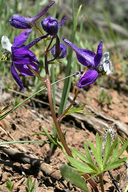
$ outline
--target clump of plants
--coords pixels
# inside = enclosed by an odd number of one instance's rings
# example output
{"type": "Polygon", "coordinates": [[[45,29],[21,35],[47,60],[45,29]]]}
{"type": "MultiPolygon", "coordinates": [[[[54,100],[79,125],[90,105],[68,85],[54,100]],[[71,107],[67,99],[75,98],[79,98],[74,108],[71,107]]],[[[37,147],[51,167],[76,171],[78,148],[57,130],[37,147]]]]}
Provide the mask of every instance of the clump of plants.
{"type": "MultiPolygon", "coordinates": [[[[70,40],[64,37],[60,38],[59,35],[59,31],[66,23],[67,18],[65,17],[61,20],[59,20],[55,17],[51,15],[45,18],[45,14],[49,8],[51,9],[55,2],[51,1],[42,12],[35,16],[31,17],[27,17],[16,14],[12,15],[9,21],[11,26],[15,28],[19,31],[19,35],[14,37],[14,41],[13,43],[9,41],[8,37],[4,36],[2,38],[3,59],[7,59],[11,56],[11,72],[14,79],[22,91],[27,91],[19,75],[26,76],[35,76],[44,87],[33,94],[22,102],[16,105],[6,113],[0,117],[1,120],[7,115],[26,101],[32,97],[46,89],[48,93],[48,98],[50,109],[54,124],[53,125],[53,134],[51,135],[47,132],[46,128],[42,127],[44,133],[52,143],[48,156],[52,155],[55,145],[60,148],[69,162],[68,165],[62,165],[60,168],[63,178],[66,179],[83,190],[88,192],[87,182],[89,182],[93,191],[100,191],[92,178],[97,176],[100,182],[101,191],[104,191],[104,185],[103,181],[104,173],[119,167],[127,161],[127,156],[121,157],[122,154],[128,146],[128,142],[123,143],[121,148],[119,151],[119,138],[115,139],[112,141],[110,133],[107,133],[105,141],[103,137],[100,138],[98,134],[96,134],[96,146],[90,141],[85,142],[84,145],[85,154],[83,154],[74,148],[70,149],[67,144],[63,133],[60,126],[62,118],[69,113],[73,112],[71,109],[78,94],[80,89],[95,82],[99,75],[108,75],[112,73],[111,67],[111,63],[109,59],[109,52],[102,53],[103,45],[103,41],[97,42],[97,48],[96,52],[85,48],[77,47],[74,42],[77,25],[78,20],[82,6],[80,6],[75,17],[74,12],[74,2],[72,1],[73,18],[72,25],[72,31],[70,40]],[[60,104],[58,114],[56,114],[55,105],[55,83],[54,79],[56,71],[54,66],[61,60],[65,60],[66,65],[66,69],[64,81],[64,85],[60,104]],[[72,76],[78,76],[79,79],[76,85],[76,90],[73,99],[67,109],[65,106],[70,89],[72,76]],[[39,62],[34,52],[30,50],[38,43],[42,48],[43,52],[42,57],[43,63],[39,62]],[[74,71],[75,67],[71,65],[73,54],[73,50],[77,60],[84,70],[74,71]],[[38,36],[29,43],[25,44],[33,30],[36,30],[38,36]],[[44,17],[41,22],[39,27],[35,22],[43,16],[44,17]],[[43,77],[41,73],[43,67],[45,74],[43,77]],[[23,29],[21,34],[19,29],[23,29]]],[[[103,89],[98,98],[99,102],[103,103],[106,98],[109,105],[112,99],[103,89]]],[[[27,182],[26,191],[34,191],[34,183],[29,179],[27,182]]],[[[12,186],[9,180],[7,184],[11,191],[12,190],[12,186]]],[[[76,108],[74,112],[79,112],[82,108],[76,108]]],[[[114,183],[114,185],[119,191],[119,187],[114,183]]],[[[5,108],[1,112],[5,112],[5,108]]],[[[128,185],[125,190],[126,192],[128,185]]]]}

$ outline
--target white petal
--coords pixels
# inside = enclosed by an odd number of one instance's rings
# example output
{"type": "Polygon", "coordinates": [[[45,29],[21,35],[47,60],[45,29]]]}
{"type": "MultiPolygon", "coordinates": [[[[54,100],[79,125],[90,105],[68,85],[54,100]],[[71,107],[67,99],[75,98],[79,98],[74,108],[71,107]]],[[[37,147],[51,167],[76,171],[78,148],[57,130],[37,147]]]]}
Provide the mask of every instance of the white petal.
{"type": "Polygon", "coordinates": [[[106,72],[106,75],[108,75],[112,73],[111,68],[111,62],[109,61],[107,61],[103,63],[103,67],[105,72],[106,72]]]}
{"type": "Polygon", "coordinates": [[[7,36],[2,36],[1,40],[2,48],[2,49],[11,53],[11,49],[12,45],[9,40],[7,36]]]}
{"type": "Polygon", "coordinates": [[[100,62],[101,64],[105,62],[107,60],[109,60],[109,52],[105,52],[102,57],[100,62]]]}

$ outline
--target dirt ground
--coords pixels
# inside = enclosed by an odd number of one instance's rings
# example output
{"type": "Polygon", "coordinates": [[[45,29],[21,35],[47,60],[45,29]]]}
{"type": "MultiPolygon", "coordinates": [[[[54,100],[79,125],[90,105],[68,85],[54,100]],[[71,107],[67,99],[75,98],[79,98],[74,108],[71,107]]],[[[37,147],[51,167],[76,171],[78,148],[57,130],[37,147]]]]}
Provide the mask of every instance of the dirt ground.
{"type": "MultiPolygon", "coordinates": [[[[61,192],[76,191],[81,192],[82,190],[78,189],[73,185],[66,181],[61,178],[61,175],[59,170],[59,166],[63,163],[67,162],[61,150],[57,148],[55,152],[52,156],[49,163],[47,160],[47,155],[49,151],[49,144],[45,142],[43,143],[27,143],[21,144],[5,145],[5,148],[0,148],[0,191],[7,191],[5,184],[8,179],[12,180],[13,186],[13,192],[21,191],[25,191],[26,180],[30,175],[35,184],[35,191],[46,192],[61,192]],[[8,154],[8,149],[14,152],[18,152],[18,156],[13,156],[8,154]],[[21,162],[19,161],[19,157],[24,155],[26,153],[26,162],[20,158],[21,162]]],[[[41,126],[44,126],[48,132],[52,134],[52,123],[53,123],[50,111],[49,106],[33,100],[30,100],[15,110],[11,113],[4,119],[0,121],[0,142],[13,141],[33,140],[40,141],[47,141],[46,136],[42,135],[36,135],[32,136],[33,134],[41,132],[41,126]]],[[[128,92],[119,91],[112,89],[105,89],[107,93],[112,95],[112,100],[110,105],[108,105],[105,100],[102,105],[98,102],[97,97],[99,94],[100,87],[97,85],[91,85],[88,90],[81,90],[77,98],[79,105],[85,104],[85,111],[90,114],[90,108],[98,114],[109,119],[113,119],[113,122],[108,120],[106,123],[109,127],[114,126],[114,129],[117,131],[116,136],[122,135],[127,138],[128,126],[128,92]],[[119,130],[119,128],[114,125],[114,121],[120,122],[125,126],[126,130],[119,130]]],[[[89,124],[80,120],[78,121],[76,116],[69,116],[63,119],[61,123],[62,132],[66,132],[66,139],[69,149],[73,147],[80,151],[84,153],[84,143],[88,139],[95,143],[95,133],[99,132],[101,137],[104,131],[105,126],[101,126],[99,131],[92,127],[88,126],[89,124]]],[[[126,167],[122,166],[121,168],[112,172],[112,173],[116,180],[117,175],[121,177],[118,184],[121,188],[126,174],[126,167]]],[[[104,181],[105,191],[116,191],[108,174],[109,173],[104,173],[104,181]]],[[[8,99],[4,100],[0,105],[1,110],[8,101],[13,101],[15,94],[9,91],[8,99]]],[[[95,182],[97,183],[99,189],[99,182],[97,178],[95,178],[95,182]]],[[[22,96],[18,95],[20,101],[24,100],[22,96]]],[[[91,190],[89,184],[87,184],[90,192],[91,190]]],[[[44,95],[43,99],[47,100],[44,95]]],[[[73,96],[73,93],[70,94],[73,96]]]]}

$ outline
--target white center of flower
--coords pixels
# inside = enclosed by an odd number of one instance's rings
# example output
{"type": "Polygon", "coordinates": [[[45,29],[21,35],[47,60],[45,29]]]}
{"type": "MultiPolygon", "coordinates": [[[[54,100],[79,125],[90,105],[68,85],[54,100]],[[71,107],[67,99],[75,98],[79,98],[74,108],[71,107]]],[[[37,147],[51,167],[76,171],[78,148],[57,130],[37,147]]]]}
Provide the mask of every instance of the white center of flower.
{"type": "Polygon", "coordinates": [[[97,67],[98,71],[99,72],[103,73],[102,72],[104,73],[105,71],[106,75],[108,75],[112,73],[111,68],[111,62],[109,60],[109,52],[105,52],[102,57],[100,62],[97,67]]]}

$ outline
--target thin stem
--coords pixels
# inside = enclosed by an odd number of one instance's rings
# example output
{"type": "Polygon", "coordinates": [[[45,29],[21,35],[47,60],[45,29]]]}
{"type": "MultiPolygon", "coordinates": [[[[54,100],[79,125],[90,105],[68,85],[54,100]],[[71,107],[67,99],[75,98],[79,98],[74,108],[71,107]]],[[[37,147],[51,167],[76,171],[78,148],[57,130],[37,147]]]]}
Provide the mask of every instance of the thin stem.
{"type": "Polygon", "coordinates": [[[101,173],[99,176],[100,181],[101,191],[104,192],[103,177],[101,173]]]}
{"type": "Polygon", "coordinates": [[[121,191],[118,186],[117,184],[117,180],[115,180],[111,172],[112,171],[108,171],[110,177],[112,181],[112,182],[114,185],[117,191],[121,192],[121,191]]]}
{"type": "Polygon", "coordinates": [[[65,115],[72,106],[73,105],[76,98],[78,94],[79,90],[79,88],[77,88],[77,90],[73,99],[71,103],[67,108],[57,119],[57,121],[60,121],[65,115]]]}
{"type": "Polygon", "coordinates": [[[93,181],[92,179],[89,179],[89,175],[87,174],[83,175],[82,175],[90,184],[93,188],[95,191],[95,192],[99,192],[99,191],[96,185],[93,181]]]}
{"type": "MultiPolygon", "coordinates": [[[[54,38],[53,36],[45,52],[48,52],[51,45],[54,38]]],[[[48,62],[48,61],[47,60],[47,62],[48,62]]]]}
{"type": "Polygon", "coordinates": [[[55,124],[57,131],[58,135],[63,146],[67,154],[72,157],[72,155],[66,143],[61,130],[60,128],[59,121],[58,123],[57,118],[54,110],[52,98],[51,85],[50,80],[48,67],[47,60],[47,54],[45,51],[45,63],[46,79],[46,83],[48,94],[48,96],[50,107],[51,112],[53,120],[55,124]]]}

